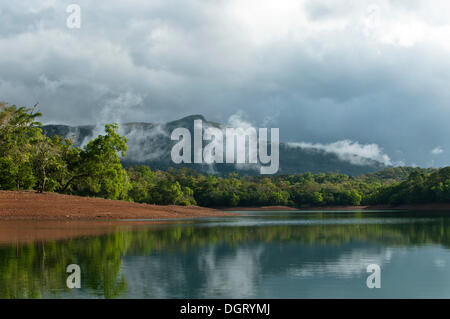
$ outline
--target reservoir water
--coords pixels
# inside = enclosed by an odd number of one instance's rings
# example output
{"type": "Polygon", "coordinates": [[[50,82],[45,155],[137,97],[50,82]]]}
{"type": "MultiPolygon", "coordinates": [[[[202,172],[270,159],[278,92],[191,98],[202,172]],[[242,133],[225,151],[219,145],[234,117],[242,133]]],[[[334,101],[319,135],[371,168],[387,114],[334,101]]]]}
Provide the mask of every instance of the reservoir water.
{"type": "Polygon", "coordinates": [[[65,223],[63,229],[58,224],[41,222],[16,225],[12,222],[1,222],[3,229],[10,229],[12,234],[0,240],[0,298],[450,298],[450,212],[366,211],[341,212],[337,211],[291,212],[265,211],[261,212],[241,212],[239,216],[152,223],[144,221],[121,221],[108,225],[91,223],[82,227],[77,224],[65,223]],[[81,288],[69,289],[66,285],[67,276],[66,267],[71,264],[79,264],[81,273],[81,288]],[[368,275],[367,266],[373,264],[380,265],[381,288],[368,288],[366,282],[368,275]]]}

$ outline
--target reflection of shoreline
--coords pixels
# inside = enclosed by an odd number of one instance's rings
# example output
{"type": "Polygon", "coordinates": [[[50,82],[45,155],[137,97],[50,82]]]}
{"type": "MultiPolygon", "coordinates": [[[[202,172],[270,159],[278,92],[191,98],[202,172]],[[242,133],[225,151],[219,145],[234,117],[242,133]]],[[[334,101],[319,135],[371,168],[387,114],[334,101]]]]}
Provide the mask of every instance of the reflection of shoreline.
{"type": "MultiPolygon", "coordinates": [[[[12,220],[0,222],[0,246],[20,244],[30,244],[70,239],[87,238],[105,235],[140,233],[151,237],[159,243],[156,247],[184,248],[197,248],[211,242],[221,242],[233,245],[244,242],[268,241],[290,241],[300,243],[311,243],[311,239],[319,237],[322,243],[325,238],[329,238],[334,244],[345,242],[350,238],[364,240],[375,240],[381,236],[390,238],[397,242],[400,238],[396,231],[386,230],[381,233],[379,227],[386,224],[375,223],[372,218],[361,216],[355,216],[348,218],[332,218],[320,213],[314,213],[289,221],[276,219],[260,220],[254,220],[245,218],[216,220],[215,222],[197,223],[194,219],[181,221],[176,219],[160,220],[88,221],[56,221],[12,220]],[[164,236],[168,233],[175,236],[170,240],[164,236]],[[201,225],[208,225],[211,227],[201,227],[201,225]],[[356,217],[357,223],[353,223],[356,217]]],[[[397,219],[406,221],[409,219],[401,217],[397,219]]],[[[396,224],[391,224],[394,229],[396,224]]],[[[401,228],[402,223],[397,224],[401,228]]]]}
{"type": "Polygon", "coordinates": [[[250,207],[234,207],[216,208],[223,211],[338,211],[342,210],[344,211],[367,210],[404,210],[425,211],[429,210],[434,211],[450,211],[450,203],[431,203],[429,204],[401,205],[395,206],[382,205],[366,206],[322,206],[312,207],[296,208],[285,206],[272,206],[250,207]]]}
{"type": "Polygon", "coordinates": [[[1,221],[0,226],[0,245],[14,244],[16,243],[20,244],[50,241],[102,235],[109,234],[119,231],[129,231],[134,229],[141,225],[158,224],[168,223],[171,221],[150,221],[134,222],[106,221],[35,221],[13,220],[11,221],[1,221]]]}

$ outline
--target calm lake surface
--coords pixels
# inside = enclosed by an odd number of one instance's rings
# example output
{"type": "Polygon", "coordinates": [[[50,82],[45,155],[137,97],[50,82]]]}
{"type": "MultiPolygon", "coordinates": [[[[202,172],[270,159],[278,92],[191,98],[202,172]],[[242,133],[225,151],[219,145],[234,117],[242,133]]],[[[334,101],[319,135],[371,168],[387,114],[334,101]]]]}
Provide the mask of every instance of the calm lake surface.
{"type": "MultiPolygon", "coordinates": [[[[386,211],[342,212],[294,212],[242,212],[241,216],[201,219],[161,224],[130,225],[131,221],[124,221],[112,231],[96,235],[89,234],[62,240],[36,240],[26,243],[0,243],[0,298],[450,298],[450,212],[390,212],[386,211]],[[66,266],[77,263],[81,268],[81,289],[70,290],[66,286],[66,266]],[[381,289],[369,289],[366,284],[368,264],[378,264],[381,268],[381,289]]],[[[41,223],[38,227],[47,227],[41,223]]]]}

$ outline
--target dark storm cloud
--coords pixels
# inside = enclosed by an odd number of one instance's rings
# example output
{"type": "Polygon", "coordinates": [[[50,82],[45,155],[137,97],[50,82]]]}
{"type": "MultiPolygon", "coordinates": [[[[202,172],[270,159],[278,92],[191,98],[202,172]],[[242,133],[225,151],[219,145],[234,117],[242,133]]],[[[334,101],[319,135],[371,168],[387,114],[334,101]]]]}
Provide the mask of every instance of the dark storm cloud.
{"type": "Polygon", "coordinates": [[[378,144],[391,157],[392,162],[403,161],[409,164],[438,166],[448,164],[450,157],[448,87],[450,72],[450,28],[448,16],[450,4],[441,0],[430,6],[424,1],[409,2],[407,7],[403,1],[291,1],[238,1],[163,0],[141,1],[77,1],[82,10],[82,25],[80,30],[66,28],[68,1],[28,1],[0,4],[0,99],[17,104],[31,105],[39,101],[45,122],[79,124],[112,121],[167,121],[191,114],[204,114],[208,119],[224,122],[239,110],[256,125],[268,124],[280,127],[282,140],[295,142],[304,141],[324,145],[348,139],[364,144],[378,144]]]}

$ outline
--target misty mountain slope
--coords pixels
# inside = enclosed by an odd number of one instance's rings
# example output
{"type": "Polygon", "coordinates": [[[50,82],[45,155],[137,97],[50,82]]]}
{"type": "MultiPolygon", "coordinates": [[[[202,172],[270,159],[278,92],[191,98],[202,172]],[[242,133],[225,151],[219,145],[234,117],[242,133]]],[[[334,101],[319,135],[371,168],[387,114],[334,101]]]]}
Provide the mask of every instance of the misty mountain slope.
{"type": "MultiPolygon", "coordinates": [[[[235,172],[252,175],[259,174],[259,164],[216,164],[212,165],[202,164],[176,164],[172,162],[170,154],[172,147],[177,142],[170,139],[170,135],[173,130],[180,127],[188,129],[193,137],[194,120],[201,119],[203,123],[203,128],[212,127],[224,129],[226,126],[219,123],[209,122],[201,115],[191,115],[181,119],[162,124],[154,123],[124,123],[120,125],[119,133],[126,136],[128,140],[128,152],[123,161],[124,166],[139,165],[147,165],[153,169],[165,170],[170,167],[180,168],[185,166],[205,173],[224,174],[235,172]]],[[[367,158],[362,158],[356,165],[354,161],[344,160],[337,154],[318,149],[297,147],[293,147],[286,143],[280,143],[280,166],[277,174],[291,174],[307,172],[317,173],[324,172],[337,172],[352,175],[358,175],[376,171],[387,167],[383,163],[367,158]]],[[[64,125],[46,125],[42,127],[47,136],[59,135],[65,137],[73,138],[76,146],[85,146],[88,141],[100,134],[104,134],[103,127],[91,125],[73,127],[64,125]]],[[[207,145],[210,141],[204,141],[203,146],[207,145]]]]}

